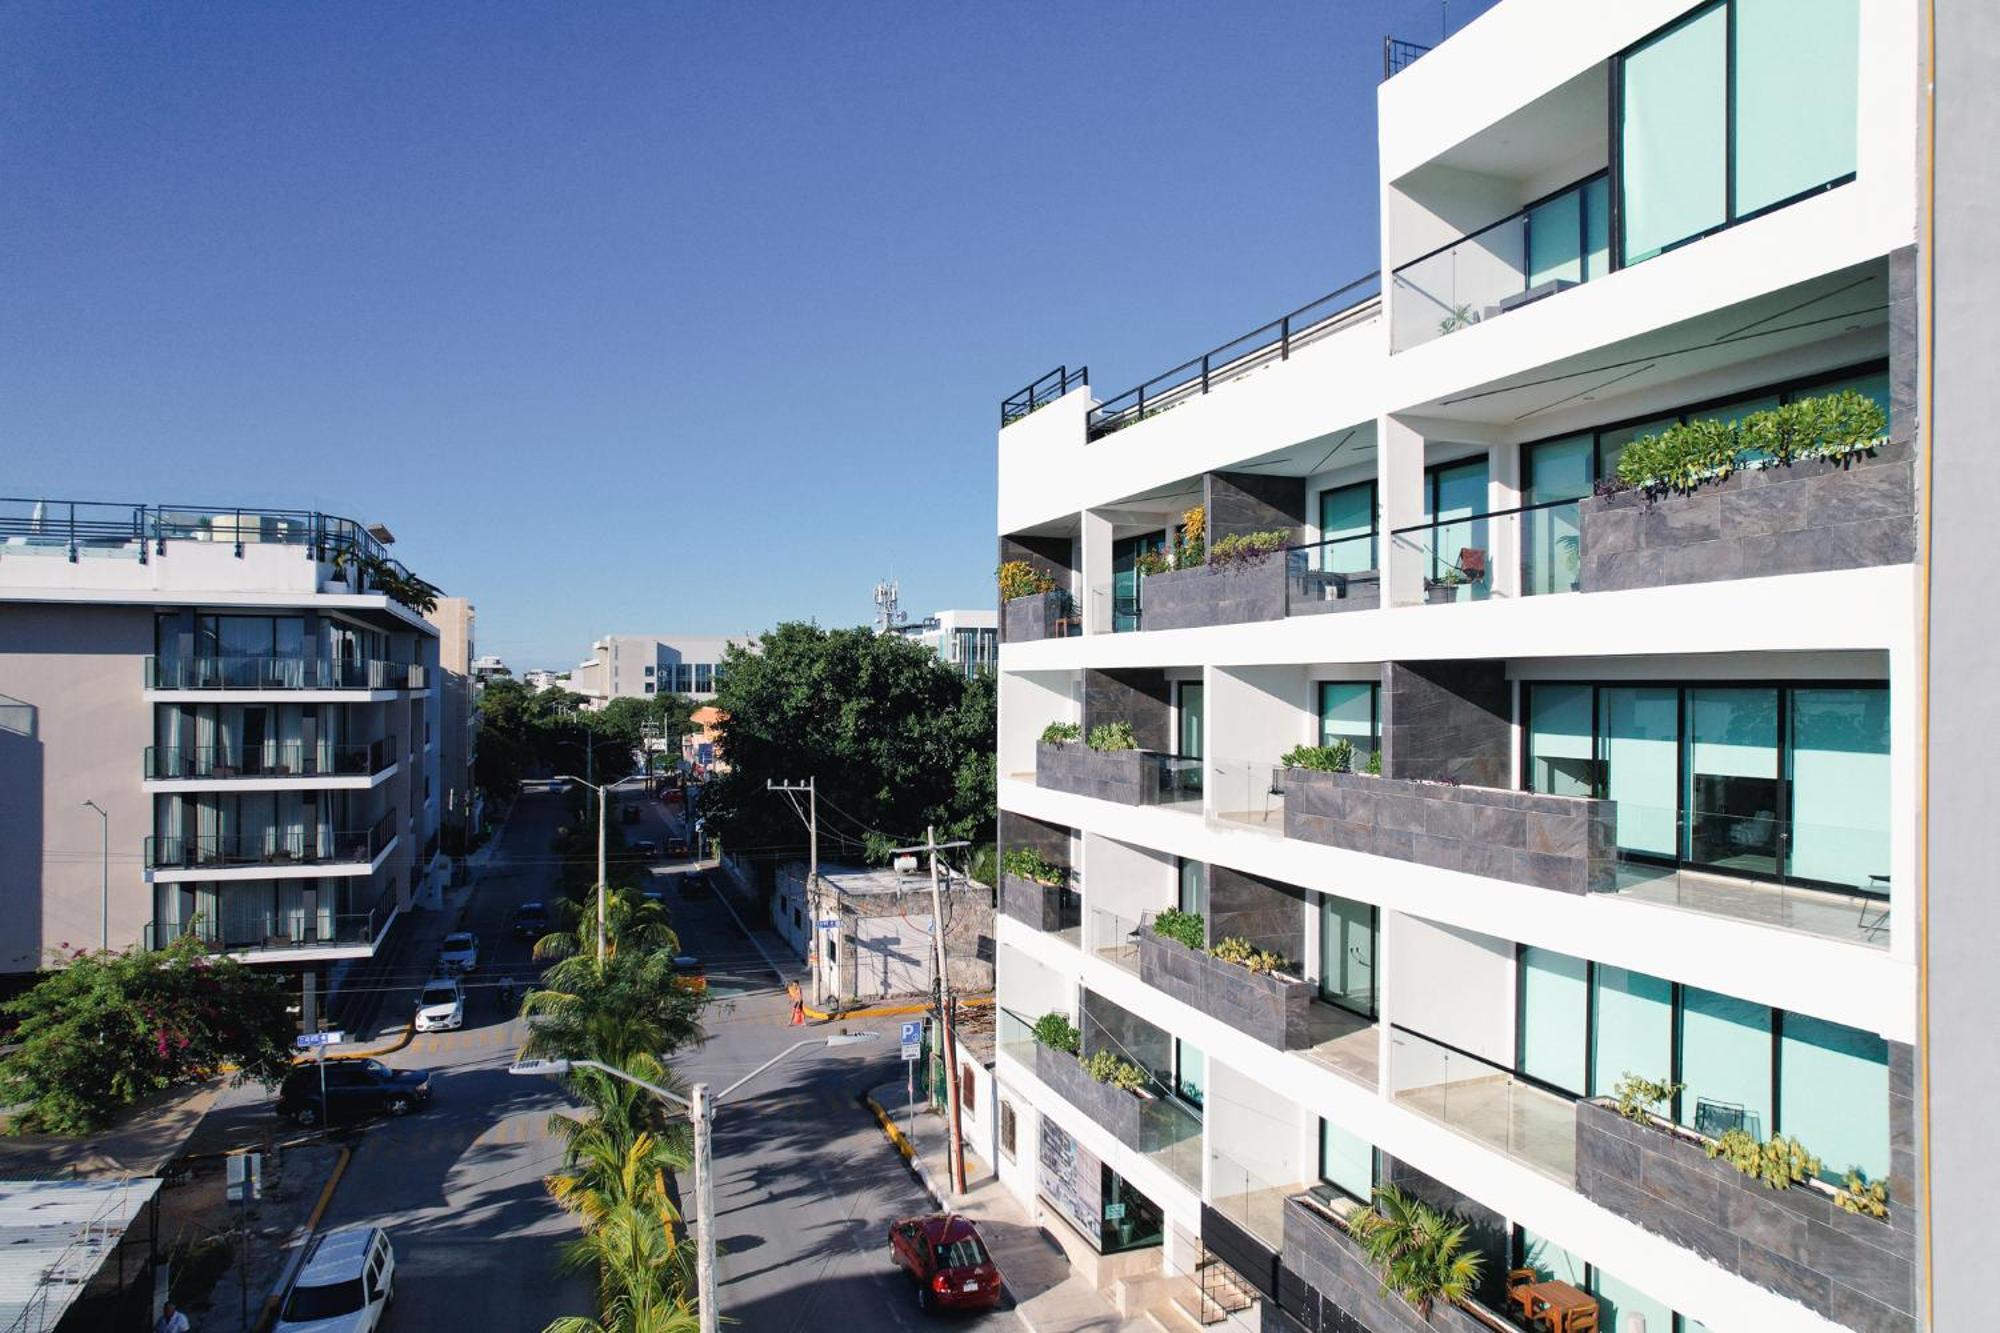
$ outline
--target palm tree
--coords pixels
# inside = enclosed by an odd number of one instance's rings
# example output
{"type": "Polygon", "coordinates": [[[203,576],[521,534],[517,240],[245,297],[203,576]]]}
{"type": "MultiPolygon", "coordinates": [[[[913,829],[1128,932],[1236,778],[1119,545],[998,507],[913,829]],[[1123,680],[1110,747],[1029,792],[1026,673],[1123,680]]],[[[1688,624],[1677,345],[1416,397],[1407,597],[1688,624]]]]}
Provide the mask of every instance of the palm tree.
{"type": "MultiPolygon", "coordinates": [[[[675,1231],[681,1219],[667,1186],[667,1170],[687,1167],[689,1157],[678,1139],[634,1127],[634,1118],[619,1107],[603,1107],[587,1121],[557,1114],[550,1126],[565,1142],[566,1169],[546,1178],[547,1187],[558,1205],[578,1216],[584,1234],[563,1247],[564,1267],[596,1271],[601,1309],[609,1321],[618,1310],[656,1320],[672,1314],[676,1305],[683,1305],[692,1280],[687,1256],[675,1231]]],[[[620,1081],[603,1080],[611,1088],[626,1088],[620,1081]]]]}
{"type": "MultiPolygon", "coordinates": [[[[614,887],[607,890],[605,932],[607,958],[615,956],[621,946],[644,951],[678,952],[679,943],[660,904],[614,887]]],[[[568,918],[566,926],[537,940],[532,953],[536,959],[561,959],[583,958],[596,963],[597,931],[594,907],[588,909],[572,900],[560,900],[556,905],[557,916],[568,918]]]]}
{"type": "Polygon", "coordinates": [[[1427,1319],[1436,1301],[1458,1305],[1470,1295],[1480,1278],[1483,1257],[1475,1252],[1462,1252],[1469,1227],[1390,1185],[1375,1190],[1376,1208],[1353,1218],[1349,1231],[1362,1246],[1381,1279],[1383,1293],[1395,1292],[1427,1319]]]}

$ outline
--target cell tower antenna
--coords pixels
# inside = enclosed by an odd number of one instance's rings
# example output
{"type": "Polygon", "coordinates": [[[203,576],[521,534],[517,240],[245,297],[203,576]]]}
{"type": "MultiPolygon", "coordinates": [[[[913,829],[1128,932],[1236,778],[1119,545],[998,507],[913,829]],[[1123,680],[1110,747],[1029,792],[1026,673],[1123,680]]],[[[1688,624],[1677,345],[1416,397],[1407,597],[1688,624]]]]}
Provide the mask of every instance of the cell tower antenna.
{"type": "Polygon", "coordinates": [[[898,580],[892,579],[875,585],[873,601],[875,606],[875,629],[878,634],[886,634],[906,623],[908,614],[901,610],[899,604],[900,589],[898,580]]]}

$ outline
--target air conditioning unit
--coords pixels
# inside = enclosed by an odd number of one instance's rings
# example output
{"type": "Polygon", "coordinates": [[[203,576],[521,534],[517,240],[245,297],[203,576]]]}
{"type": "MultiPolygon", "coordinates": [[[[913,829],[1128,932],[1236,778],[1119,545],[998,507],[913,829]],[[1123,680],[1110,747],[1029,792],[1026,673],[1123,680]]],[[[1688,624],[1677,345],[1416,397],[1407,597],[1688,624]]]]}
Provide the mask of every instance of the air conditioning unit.
{"type": "Polygon", "coordinates": [[[918,861],[915,855],[902,855],[896,857],[892,863],[895,871],[901,874],[913,874],[917,872],[918,866],[918,861]]]}

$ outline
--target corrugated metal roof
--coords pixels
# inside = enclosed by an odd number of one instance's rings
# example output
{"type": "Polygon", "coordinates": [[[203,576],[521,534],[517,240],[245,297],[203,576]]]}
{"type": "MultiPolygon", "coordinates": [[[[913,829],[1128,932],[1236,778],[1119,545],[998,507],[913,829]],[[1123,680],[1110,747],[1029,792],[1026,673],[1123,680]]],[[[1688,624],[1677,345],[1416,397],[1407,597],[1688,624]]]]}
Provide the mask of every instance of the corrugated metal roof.
{"type": "Polygon", "coordinates": [[[36,1181],[0,1183],[0,1333],[41,1333],[54,1328],[120,1242],[133,1218],[154,1198],[163,1183],[158,1178],[139,1177],[125,1180],[36,1181]]]}

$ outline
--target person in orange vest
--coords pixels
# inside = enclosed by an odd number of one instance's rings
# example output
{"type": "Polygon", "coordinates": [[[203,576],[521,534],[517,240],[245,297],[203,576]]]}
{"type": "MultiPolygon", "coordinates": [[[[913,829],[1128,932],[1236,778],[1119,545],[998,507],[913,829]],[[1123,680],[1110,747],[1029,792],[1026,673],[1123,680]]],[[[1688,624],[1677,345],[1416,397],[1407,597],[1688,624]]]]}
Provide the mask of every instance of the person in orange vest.
{"type": "Polygon", "coordinates": [[[803,999],[801,987],[797,981],[787,982],[787,993],[791,1003],[791,1013],[790,1026],[803,1026],[805,1022],[803,999]]]}

